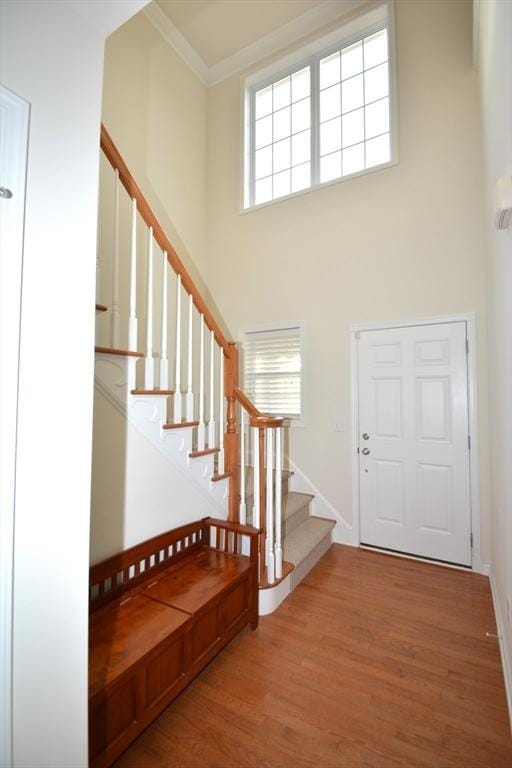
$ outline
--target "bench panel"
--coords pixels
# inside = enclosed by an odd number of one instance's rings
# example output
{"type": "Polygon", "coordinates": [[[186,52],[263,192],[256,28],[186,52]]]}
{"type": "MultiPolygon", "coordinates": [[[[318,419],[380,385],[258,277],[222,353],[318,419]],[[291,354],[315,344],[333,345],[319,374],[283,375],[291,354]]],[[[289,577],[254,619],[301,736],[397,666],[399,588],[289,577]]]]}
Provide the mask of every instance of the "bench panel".
{"type": "Polygon", "coordinates": [[[180,636],[164,648],[147,662],[145,678],[145,704],[147,708],[153,707],[159,703],[163,697],[171,691],[185,674],[184,636],[180,636]]]}
{"type": "Polygon", "coordinates": [[[221,607],[219,601],[199,617],[195,618],[191,633],[191,661],[194,665],[201,661],[201,659],[212,647],[220,641],[222,635],[221,622],[221,607]]]}
{"type": "MultiPolygon", "coordinates": [[[[97,696],[91,707],[89,728],[90,738],[90,758],[94,760],[99,755],[108,749],[116,746],[116,742],[121,741],[128,731],[136,729],[139,709],[137,691],[137,675],[133,674],[117,686],[111,688],[107,694],[97,696]]],[[[131,740],[129,736],[128,741],[124,740],[127,744],[131,740]]]]}
{"type": "Polygon", "coordinates": [[[250,586],[248,578],[244,580],[231,589],[225,596],[226,629],[230,629],[241,617],[249,611],[250,591],[250,586]]]}

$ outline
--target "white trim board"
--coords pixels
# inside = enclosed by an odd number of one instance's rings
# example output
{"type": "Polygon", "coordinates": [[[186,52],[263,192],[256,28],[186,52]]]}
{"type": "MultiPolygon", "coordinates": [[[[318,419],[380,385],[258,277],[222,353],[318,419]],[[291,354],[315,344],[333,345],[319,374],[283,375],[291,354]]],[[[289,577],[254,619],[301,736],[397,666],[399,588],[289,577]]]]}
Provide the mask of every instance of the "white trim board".
{"type": "Polygon", "coordinates": [[[495,583],[491,571],[490,578],[490,583],[498,636],[504,679],[508,707],[510,724],[512,731],[512,659],[509,658],[507,647],[503,639],[507,632],[506,625],[501,610],[499,600],[497,599],[495,583]]]}
{"type": "Polygon", "coordinates": [[[473,537],[472,562],[472,570],[489,576],[489,565],[482,562],[481,551],[481,526],[479,464],[479,447],[477,409],[476,323],[476,313],[470,312],[459,314],[439,315],[430,317],[408,318],[397,320],[356,323],[350,324],[351,344],[351,439],[352,461],[352,514],[355,544],[359,546],[360,540],[359,461],[357,451],[359,443],[358,415],[359,411],[358,394],[358,351],[357,334],[364,331],[379,330],[459,322],[466,322],[468,346],[467,366],[468,376],[468,401],[469,431],[471,442],[471,449],[469,453],[470,471],[471,523],[473,537]]]}
{"type": "Polygon", "coordinates": [[[292,45],[332,22],[342,19],[355,12],[382,4],[373,0],[324,0],[316,6],[213,65],[209,66],[157,4],[153,2],[142,11],[157,30],[188,65],[205,86],[211,87],[275,54],[284,48],[292,45]]]}
{"type": "Polygon", "coordinates": [[[1,184],[11,191],[12,197],[0,199],[0,368],[2,377],[0,403],[0,451],[2,458],[0,469],[0,722],[0,765],[5,768],[12,764],[13,718],[12,714],[13,596],[14,543],[15,534],[16,482],[20,332],[22,297],[25,200],[30,104],[0,84],[0,99],[2,122],[2,138],[0,149],[1,184]]]}

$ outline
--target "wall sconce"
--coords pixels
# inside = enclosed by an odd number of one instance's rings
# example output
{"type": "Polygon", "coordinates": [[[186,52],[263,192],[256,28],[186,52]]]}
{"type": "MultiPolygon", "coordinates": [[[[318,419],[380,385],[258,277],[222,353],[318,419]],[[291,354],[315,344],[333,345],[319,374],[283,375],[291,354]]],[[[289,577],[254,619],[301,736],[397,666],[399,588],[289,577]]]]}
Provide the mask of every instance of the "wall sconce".
{"type": "Polygon", "coordinates": [[[496,230],[505,230],[509,227],[512,217],[512,176],[504,176],[497,179],[495,190],[495,217],[494,221],[496,230]]]}

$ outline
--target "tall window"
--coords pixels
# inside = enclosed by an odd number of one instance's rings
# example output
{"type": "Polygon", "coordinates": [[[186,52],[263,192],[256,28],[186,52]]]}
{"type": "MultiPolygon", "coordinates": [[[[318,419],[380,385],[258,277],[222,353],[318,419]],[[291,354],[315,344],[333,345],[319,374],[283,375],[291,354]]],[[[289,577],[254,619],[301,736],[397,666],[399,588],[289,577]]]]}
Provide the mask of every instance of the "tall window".
{"type": "Polygon", "coordinates": [[[246,208],[269,202],[300,191],[388,164],[393,158],[390,125],[390,92],[388,27],[384,26],[336,48],[315,55],[292,68],[283,76],[258,83],[250,87],[246,104],[250,113],[247,118],[250,161],[245,169],[249,176],[245,204],[246,208]]]}
{"type": "Polygon", "coordinates": [[[244,390],[259,410],[266,414],[290,417],[299,421],[302,416],[301,351],[301,326],[295,326],[243,332],[244,371],[244,390]]]}

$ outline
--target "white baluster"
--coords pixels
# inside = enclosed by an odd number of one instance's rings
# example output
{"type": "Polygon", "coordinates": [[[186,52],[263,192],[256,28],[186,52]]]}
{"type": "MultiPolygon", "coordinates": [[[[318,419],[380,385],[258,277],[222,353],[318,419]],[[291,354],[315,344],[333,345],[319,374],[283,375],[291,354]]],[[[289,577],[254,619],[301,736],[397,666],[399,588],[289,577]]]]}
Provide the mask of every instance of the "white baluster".
{"type": "Polygon", "coordinates": [[[219,365],[219,443],[218,466],[218,474],[224,474],[224,433],[225,413],[224,390],[224,351],[222,347],[219,347],[220,356],[219,365]]]}
{"type": "Polygon", "coordinates": [[[175,373],[174,414],[174,422],[178,423],[182,421],[182,405],[181,382],[181,276],[178,274],[177,285],[176,308],[176,337],[175,352],[176,356],[175,365],[175,373]]]}
{"type": "Polygon", "coordinates": [[[260,529],[261,520],[260,497],[260,470],[259,447],[259,429],[255,426],[252,431],[253,433],[253,455],[254,459],[253,476],[253,526],[260,529]]]}
{"type": "Polygon", "coordinates": [[[147,347],[145,361],[145,389],[150,390],[154,389],[154,370],[153,347],[153,229],[149,226],[148,255],[148,274],[147,297],[147,347]]]}
{"type": "Polygon", "coordinates": [[[130,296],[129,319],[129,332],[128,349],[131,351],[137,351],[138,345],[138,323],[136,313],[136,299],[137,277],[137,203],[134,197],[132,201],[131,241],[131,257],[130,280],[130,296]]]}
{"type": "Polygon", "coordinates": [[[119,323],[120,319],[119,294],[119,172],[116,168],[115,173],[115,187],[114,210],[114,234],[112,276],[112,296],[111,319],[111,348],[119,348],[119,323]]]}
{"type": "Polygon", "coordinates": [[[186,419],[189,423],[194,420],[194,407],[193,384],[193,299],[192,294],[189,294],[188,321],[188,388],[186,396],[186,419]]]}
{"type": "Polygon", "coordinates": [[[210,362],[209,371],[210,377],[209,400],[209,413],[210,415],[208,427],[208,447],[211,448],[215,447],[215,414],[214,391],[214,347],[215,341],[214,336],[214,332],[210,330],[210,362]]]}
{"type": "Polygon", "coordinates": [[[160,389],[165,390],[169,389],[168,362],[168,291],[167,287],[168,281],[168,268],[167,253],[164,250],[163,257],[162,292],[162,323],[161,327],[162,349],[162,353],[160,365],[160,389]]]}
{"type": "Polygon", "coordinates": [[[201,313],[200,322],[200,353],[199,394],[199,414],[198,437],[198,450],[204,450],[205,446],[205,433],[204,410],[204,399],[205,395],[204,378],[204,315],[201,313]]]}
{"type": "Polygon", "coordinates": [[[282,578],[282,564],[283,560],[282,543],[282,442],[282,429],[278,427],[275,431],[275,575],[277,579],[282,578]]]}
{"type": "Polygon", "coordinates": [[[240,408],[241,413],[240,418],[240,451],[241,459],[240,482],[240,497],[239,516],[241,524],[246,524],[247,520],[246,490],[245,443],[245,411],[243,407],[240,408]]]}
{"type": "Polygon", "coordinates": [[[266,451],[267,455],[266,478],[266,553],[267,579],[269,584],[274,583],[275,579],[274,533],[273,485],[273,430],[267,427],[266,434],[266,451]]]}

